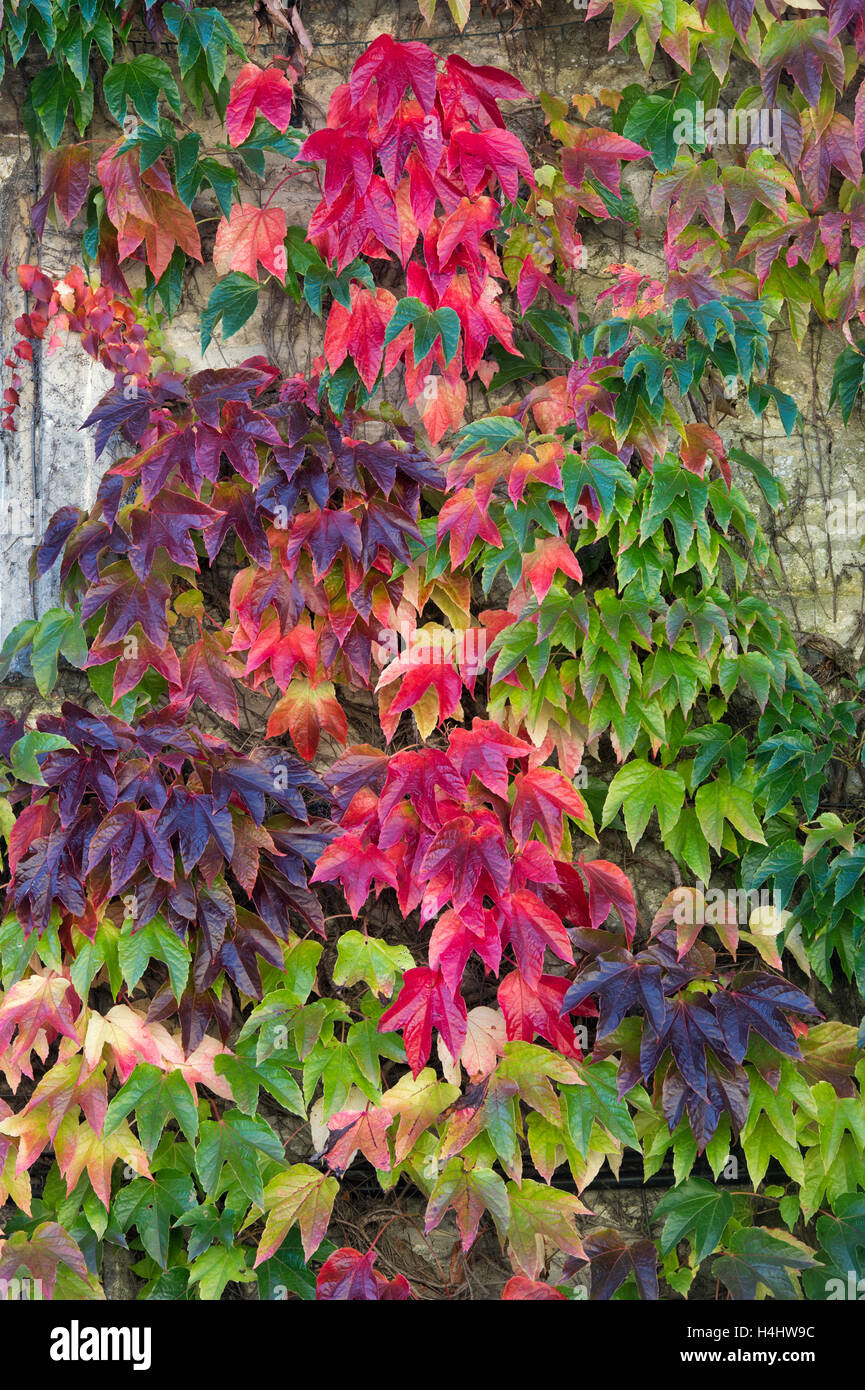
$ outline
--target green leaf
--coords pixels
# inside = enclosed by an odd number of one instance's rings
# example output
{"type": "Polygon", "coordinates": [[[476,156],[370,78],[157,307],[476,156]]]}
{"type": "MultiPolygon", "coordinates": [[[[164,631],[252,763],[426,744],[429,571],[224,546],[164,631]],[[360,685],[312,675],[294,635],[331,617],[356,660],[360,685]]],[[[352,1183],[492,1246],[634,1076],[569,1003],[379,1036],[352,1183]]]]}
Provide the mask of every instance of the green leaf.
{"type": "Polygon", "coordinates": [[[88,648],[80,620],[67,610],[53,607],[44,614],[34,635],[31,662],[37,687],[43,696],[49,694],[57,680],[59,656],[62,652],[70,660],[69,653],[75,658],[72,663],[80,668],[87,659],[88,648]]]}
{"type": "Polygon", "coordinates": [[[574,361],[575,353],[574,335],[571,323],[558,311],[550,309],[531,309],[524,316],[525,323],[552,348],[570,361],[574,361]]]}
{"type": "Polygon", "coordinates": [[[158,959],[167,965],[173,994],[179,1001],[186,986],[190,961],[190,950],[160,916],[156,916],[143,928],[136,930],[134,920],[130,918],[125,921],[118,944],[118,959],[123,976],[130,990],[134,989],[152,958],[158,959]]]}
{"type": "Polygon", "coordinates": [[[817,1221],[817,1236],[821,1250],[827,1255],[835,1267],[841,1271],[853,1270],[858,1278],[865,1277],[865,1194],[859,1192],[843,1195],[836,1201],[834,1212],[821,1215],[817,1221]]]}
{"type": "Polygon", "coordinates": [[[103,80],[103,91],[109,110],[119,124],[123,125],[127,112],[127,100],[131,101],[136,112],[150,125],[156,125],[159,118],[158,102],[161,91],[177,115],[181,114],[180,93],[170,69],[164,61],[152,54],[142,54],[127,62],[117,63],[109,68],[103,80]]]}
{"type": "Polygon", "coordinates": [[[733,1214],[733,1200],[729,1193],[717,1185],[700,1178],[691,1178],[678,1187],[664,1194],[653,1212],[656,1218],[666,1217],[660,1244],[661,1255],[667,1254],[684,1236],[689,1238],[698,1264],[716,1249],[726,1226],[733,1214]]]}
{"type": "Polygon", "coordinates": [[[228,1248],[216,1244],[196,1260],[190,1268],[190,1284],[198,1283],[200,1287],[200,1298],[207,1301],[221,1299],[227,1284],[231,1282],[250,1283],[257,1278],[248,1265],[249,1248],[241,1245],[228,1248]]]}
{"type": "Polygon", "coordinates": [[[137,1178],[119,1189],[112,1203],[112,1214],[121,1231],[127,1231],[135,1225],[146,1252],[163,1270],[167,1266],[171,1228],[175,1218],[196,1204],[196,1192],[194,1183],[189,1173],[180,1169],[157,1169],[152,1178],[137,1178]]]}
{"type": "Polygon", "coordinates": [[[584,1159],[588,1156],[593,1126],[596,1122],[613,1137],[628,1146],[640,1150],[627,1102],[618,1098],[615,1062],[608,1060],[582,1066],[578,1069],[585,1085],[560,1085],[559,1090],[563,1099],[567,1128],[573,1142],[584,1159]]]}
{"type": "MultiPolygon", "coordinates": [[[[656,168],[661,173],[669,173],[675,162],[679,145],[685,142],[690,116],[690,128],[696,132],[695,116],[696,98],[681,92],[675,98],[654,94],[642,97],[631,106],[622,130],[625,137],[649,149],[656,168]]],[[[694,139],[687,141],[696,147],[694,139]]]]}
{"type": "MultiPolygon", "coordinates": [[[[31,83],[29,97],[45,137],[52,149],[56,148],[62,139],[69,103],[77,93],[77,86],[71,72],[66,68],[53,64],[42,69],[31,83]]],[[[92,111],[92,93],[90,99],[92,111]]]]}
{"type": "Polygon", "coordinates": [[[633,497],[636,485],[620,459],[598,447],[590,447],[588,461],[576,454],[566,455],[562,469],[563,494],[569,511],[574,514],[584,487],[589,487],[595,495],[605,517],[612,511],[618,489],[622,489],[627,495],[633,497]]]}
{"type": "Polygon", "coordinates": [[[444,357],[444,366],[449,365],[459,346],[461,327],[458,315],[453,309],[445,307],[432,312],[418,298],[406,297],[397,303],[385,334],[384,345],[388,346],[410,325],[414,330],[413,354],[415,367],[432,351],[440,336],[444,357]]]}
{"type": "MultiPolygon", "coordinates": [[[[314,1301],[316,1296],[316,1283],[315,1274],[305,1259],[299,1232],[294,1227],[288,1233],[280,1249],[257,1269],[260,1301],[284,1300],[290,1292],[304,1301],[314,1301]]],[[[317,1261],[328,1257],[335,1248],[331,1242],[325,1242],[317,1253],[317,1261]]]]}
{"type": "MultiPolygon", "coordinates": [[[[772,510],[777,510],[787,499],[787,492],[782,482],[760,461],[744,450],[736,448],[728,450],[728,459],[747,469],[753,476],[759,485],[768,504],[772,510]]],[[[860,358],[860,362],[865,366],[865,358],[860,358]]]]}
{"type": "Polygon", "coordinates": [[[676,822],[667,833],[664,840],[665,848],[681,863],[689,867],[696,877],[704,883],[708,883],[711,875],[711,863],[707,842],[694,809],[689,807],[683,807],[676,822]]]}
{"type": "Polygon", "coordinates": [[[830,409],[836,400],[839,402],[844,424],[848,423],[855,402],[865,379],[865,355],[863,355],[863,343],[845,347],[836,359],[834,364],[831,391],[828,405],[830,409]]]}
{"type": "Polygon", "coordinates": [[[250,1115],[256,1112],[260,1085],[264,1087],[284,1109],[306,1119],[307,1109],[300,1088],[286,1068],[277,1062],[261,1061],[254,1063],[241,1056],[220,1055],[216,1057],[214,1065],[217,1074],[225,1076],[229,1082],[235,1102],[244,1113],[250,1115]]]}
{"type": "Polygon", "coordinates": [[[695,798],[695,806],[698,819],[708,842],[716,852],[720,852],[724,831],[724,822],[728,821],[745,838],[760,844],[766,843],[759,821],[754,811],[753,794],[745,784],[731,784],[727,770],[723,768],[717,779],[703,784],[698,789],[695,798]]]}
{"type": "Polygon", "coordinates": [[[195,1206],[181,1214],[174,1223],[175,1227],[190,1228],[187,1245],[187,1253],[190,1260],[194,1260],[208,1248],[216,1239],[226,1246],[233,1245],[235,1238],[236,1213],[229,1208],[221,1211],[213,1206],[195,1206]]]}
{"type": "Polygon", "coordinates": [[[724,1283],[734,1299],[752,1301],[756,1298],[758,1287],[762,1284],[776,1299],[790,1301],[801,1297],[794,1277],[797,1273],[817,1266],[812,1251],[791,1237],[781,1238],[780,1233],[772,1233],[762,1228],[746,1228],[734,1232],[723,1254],[714,1261],[711,1274],[724,1283]]]}
{"type": "Polygon", "coordinates": [[[263,1189],[258,1154],[277,1160],[284,1159],[284,1146],[272,1128],[260,1117],[251,1117],[239,1111],[227,1111],[218,1122],[206,1121],[201,1124],[201,1137],[196,1153],[196,1170],[208,1196],[214,1198],[223,1180],[223,1170],[227,1166],[250,1201],[259,1208],[263,1208],[263,1189]]]}
{"type": "Polygon", "coordinates": [[[607,827],[624,803],[624,819],[630,843],[633,848],[644,832],[653,810],[657,811],[661,833],[664,837],[673,829],[684,802],[685,784],[682,778],[675,770],[661,768],[643,759],[634,759],[626,764],[615,776],[610,785],[605,803],[601,828],[607,827]]]}
{"type": "Polygon", "coordinates": [[[106,1138],[135,1110],[139,1137],[148,1157],[152,1157],[169,1117],[175,1117],[189,1142],[193,1142],[198,1134],[198,1115],[196,1101],[188,1082],[181,1071],[166,1072],[150,1064],[139,1064],[124,1085],[112,1099],[107,1109],[103,1133],[106,1138]]]}
{"type": "Polygon", "coordinates": [[[4,679],[10,668],[12,660],[17,653],[31,644],[39,626],[37,619],[27,619],[13,627],[7,636],[0,651],[0,679],[4,679]]]}
{"type": "Polygon", "coordinates": [[[236,170],[207,155],[199,161],[197,166],[200,176],[209,182],[217,199],[222,215],[227,218],[230,216],[233,194],[238,182],[238,176],[236,170]]]}
{"type": "Polygon", "coordinates": [[[20,780],[37,785],[46,785],[37,759],[38,755],[61,749],[73,749],[74,745],[63,736],[39,731],[29,731],[12,746],[10,757],[10,765],[15,776],[20,780]]]}
{"type": "Polygon", "coordinates": [[[525,431],[523,425],[510,417],[488,416],[473,422],[458,432],[457,443],[451,458],[455,459],[472,450],[481,449],[486,453],[497,451],[509,443],[516,441],[525,442],[525,431]]]}
{"type": "Polygon", "coordinates": [[[354,929],[340,935],[337,948],[337,959],[333,974],[333,982],[340,987],[348,987],[362,980],[379,996],[391,998],[396,978],[414,965],[414,960],[407,948],[391,945],[377,938],[367,936],[354,929]]]}
{"type": "Polygon", "coordinates": [[[205,352],[210,344],[216,324],[222,319],[224,339],[230,337],[244,325],[256,310],[260,287],[257,281],[239,272],[231,272],[216,284],[201,315],[201,351],[205,352]]]}

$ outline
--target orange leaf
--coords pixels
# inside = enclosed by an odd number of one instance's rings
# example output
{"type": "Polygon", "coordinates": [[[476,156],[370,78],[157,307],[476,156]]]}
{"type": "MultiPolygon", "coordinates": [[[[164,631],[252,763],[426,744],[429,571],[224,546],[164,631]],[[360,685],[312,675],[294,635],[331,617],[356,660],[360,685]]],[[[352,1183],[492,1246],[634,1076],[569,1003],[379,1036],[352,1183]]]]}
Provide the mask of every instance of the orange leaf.
{"type": "Polygon", "coordinates": [[[214,265],[220,277],[233,269],[258,280],[258,263],[283,283],[287,272],[287,257],[284,243],[287,232],[286,213],[280,208],[259,208],[251,204],[237,204],[232,207],[230,220],[222,219],[218,228],[213,255],[214,265]]]}

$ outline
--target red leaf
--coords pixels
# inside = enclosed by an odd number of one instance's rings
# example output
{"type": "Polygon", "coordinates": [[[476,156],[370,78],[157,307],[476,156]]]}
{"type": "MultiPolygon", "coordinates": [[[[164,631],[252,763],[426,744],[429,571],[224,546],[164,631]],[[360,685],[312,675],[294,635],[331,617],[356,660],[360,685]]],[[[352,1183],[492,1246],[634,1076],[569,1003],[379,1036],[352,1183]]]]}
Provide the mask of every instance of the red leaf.
{"type": "Polygon", "coordinates": [[[499,224],[500,216],[498,204],[490,197],[471,198],[463,197],[457,207],[443,220],[436,243],[436,254],[442,267],[456,248],[468,247],[474,259],[479,259],[481,239],[499,224]]]}
{"type": "Polygon", "coordinates": [[[479,505],[472,490],[464,488],[446,501],[439,514],[437,537],[439,544],[448,535],[451,563],[454,568],[458,567],[467,557],[475,540],[480,536],[483,540],[500,548],[502,544],[500,533],[488,514],[479,505]]]}
{"type": "Polygon", "coordinates": [[[447,432],[459,429],[463,422],[467,396],[467,385],[462,379],[452,383],[445,378],[434,376],[430,379],[436,383],[435,393],[429,398],[424,397],[425,405],[422,414],[423,425],[433,445],[437,445],[447,432]]]}
{"type": "Polygon", "coordinates": [[[542,1282],[530,1280],[526,1276],[520,1275],[511,1278],[504,1287],[501,1297],[504,1301],[527,1300],[537,1301],[544,1300],[554,1300],[567,1301],[564,1294],[549,1284],[542,1282]]]}
{"type": "Polygon", "coordinates": [[[176,245],[197,260],[202,261],[200,241],[195,220],[191,212],[175,194],[166,166],[160,159],[143,173],[139,169],[139,151],[135,148],[119,153],[122,140],[110,146],[98,161],[97,172],[105,197],[107,214],[117,231],[117,255],[119,260],[127,259],[144,241],[146,247],[147,263],[155,279],[159,279],[167,267],[176,245]]]}
{"type": "Polygon", "coordinates": [[[275,66],[263,70],[253,63],[247,63],[241,69],[231,89],[225,120],[230,142],[235,147],[248,137],[259,111],[278,131],[285,132],[290,122],[292,103],[292,88],[287,76],[275,66]]]}
{"type": "Polygon", "coordinates": [[[32,1076],[29,1059],[34,1048],[43,1056],[46,1033],[49,1042],[60,1033],[80,1045],[73,1015],[74,992],[70,982],[54,972],[35,974],[9,987],[0,1004],[0,1051],[4,1056],[4,1066],[23,1070],[26,1075],[32,1076]],[[17,1036],[14,1046],[9,1045],[17,1029],[17,1036]]]}
{"type": "Polygon", "coordinates": [[[561,919],[533,893],[525,889],[516,889],[502,905],[503,927],[503,941],[512,944],[522,977],[533,989],[537,987],[541,978],[545,950],[547,946],[561,959],[573,964],[573,954],[570,942],[561,919]]]}
{"type": "Polygon", "coordinates": [[[681,460],[686,469],[702,479],[707,459],[711,457],[716,462],[729,490],[732,477],[724,443],[720,437],[709,425],[702,423],[687,423],[685,427],[685,439],[681,447],[681,460]]]}
{"type": "Polygon", "coordinates": [[[538,540],[532,553],[525,557],[523,567],[523,576],[530,584],[539,603],[543,602],[557,573],[561,572],[578,581],[582,582],[582,570],[576,557],[568,544],[560,538],[553,537],[538,540]]]}
{"type": "Polygon", "coordinates": [[[349,179],[353,179],[354,194],[361,198],[369,186],[373,169],[373,152],[371,143],[366,137],[349,134],[346,130],[326,127],[309,136],[300,149],[298,158],[310,161],[325,160],[324,193],[326,202],[329,206],[342,190],[349,179]]]}
{"type": "MultiPolygon", "coordinates": [[[[344,547],[355,561],[361,560],[362,544],[360,528],[354,515],[347,511],[326,508],[321,510],[312,509],[295,517],[285,553],[285,562],[295,561],[303,547],[309,550],[313,564],[313,576],[316,583],[326,576],[344,547]]],[[[352,613],[351,622],[355,619],[352,613]]]]}
{"type": "Polygon", "coordinates": [[[475,372],[491,335],[496,337],[510,354],[521,356],[513,341],[511,321],[496,302],[502,290],[492,277],[487,278],[480,293],[475,289],[468,274],[461,272],[453,275],[441,300],[441,307],[450,307],[456,312],[461,322],[466,370],[470,375],[475,372]]]}
{"type": "Polygon", "coordinates": [[[336,697],[333,684],[326,680],[316,685],[306,679],[298,678],[291,681],[285,694],[272,711],[267,725],[266,738],[274,737],[288,730],[297,750],[307,762],[315,758],[322,730],[329,733],[343,746],[347,736],[347,722],[345,714],[336,697]]]}
{"type": "Polygon", "coordinates": [[[203,633],[201,639],[186,650],[181,663],[181,680],[182,686],[181,703],[187,709],[197,697],[223,718],[238,726],[238,707],[232,672],[237,663],[231,660],[215,634],[203,633]]]}
{"type": "MultiPolygon", "coordinates": [[[[127,802],[119,805],[104,819],[90,841],[88,859],[88,873],[92,873],[106,855],[110,853],[111,875],[110,892],[113,897],[128,882],[139,866],[149,845],[149,840],[142,814],[131,803],[127,802]]],[[[173,862],[169,853],[167,857],[170,863],[167,873],[173,878],[173,862]]]]}
{"type": "Polygon", "coordinates": [[[408,750],[392,755],[387,764],[387,774],[379,805],[379,815],[382,827],[401,801],[407,797],[411,799],[413,807],[426,826],[437,831],[443,822],[438,806],[437,791],[447,798],[461,803],[468,795],[466,784],[449,759],[439,749],[425,748],[418,751],[408,750]]]}
{"type": "Polygon", "coordinates": [[[343,1111],[329,1117],[328,1124],[331,1134],[322,1155],[326,1159],[329,1168],[338,1174],[344,1173],[359,1149],[370,1163],[380,1170],[390,1170],[391,1159],[387,1141],[387,1132],[396,1116],[383,1107],[368,1105],[363,1111],[343,1111]]]}
{"type": "Polygon", "coordinates": [[[213,260],[217,274],[223,276],[233,269],[258,280],[258,262],[282,283],[287,273],[287,258],[285,244],[287,225],[284,210],[276,207],[260,208],[251,204],[235,204],[231,210],[230,220],[221,219],[214,244],[213,260]]]}
{"type": "Polygon", "coordinates": [[[384,884],[397,888],[396,874],[392,864],[375,846],[363,844],[357,836],[346,833],[327,847],[317,862],[315,870],[310,879],[310,883],[339,880],[341,884],[353,916],[357,915],[369,895],[371,884],[376,881],[378,894],[384,884]]]}
{"type": "Polygon", "coordinates": [[[533,187],[534,178],[530,161],[519,138],[507,130],[487,130],[475,132],[469,129],[458,129],[453,134],[448,147],[448,169],[452,172],[458,167],[467,187],[470,198],[474,198],[488,183],[491,175],[495,174],[508,201],[515,203],[518,195],[520,174],[533,187]]]}
{"type": "Polygon", "coordinates": [[[427,919],[449,899],[458,913],[470,903],[477,909],[482,893],[498,900],[507,892],[510,880],[510,861],[498,819],[489,813],[483,818],[476,812],[474,816],[460,815],[449,821],[437,834],[422,862],[421,870],[430,879],[424,899],[423,920],[427,919]]]}
{"type": "Polygon", "coordinates": [[[469,925],[454,910],[448,910],[437,920],[429,942],[428,956],[430,967],[440,969],[443,977],[451,992],[456,995],[459,990],[466,963],[472,951],[476,951],[490,971],[497,974],[501,958],[502,945],[501,938],[492,913],[484,913],[481,932],[469,925]]]}
{"type": "Polygon", "coordinates": [[[316,1299],[322,1301],[403,1301],[412,1298],[410,1285],[403,1275],[398,1275],[391,1282],[372,1268],[377,1254],[372,1248],[365,1256],[351,1248],[341,1248],[331,1255],[318,1273],[316,1284],[316,1299]]]}
{"type": "Polygon", "coordinates": [[[335,372],[350,354],[367,389],[371,391],[376,381],[381,363],[385,332],[396,302],[395,297],[386,289],[380,288],[374,293],[353,281],[351,288],[351,311],[335,299],[329,314],[324,343],[324,355],[331,372],[335,372]]]}
{"type": "Polygon", "coordinates": [[[440,970],[419,967],[406,971],[399,996],[380,1018],[378,1026],[380,1032],[402,1030],[408,1060],[415,1078],[421,1072],[430,1054],[433,1026],[437,1028],[452,1057],[458,1057],[465,1041],[467,1029],[465,1004],[460,993],[452,994],[440,970]]]}
{"type": "Polygon", "coordinates": [[[37,1226],[24,1245],[12,1239],[0,1241],[0,1283],[5,1289],[8,1281],[14,1282],[13,1277],[22,1266],[43,1287],[46,1298],[52,1300],[58,1267],[61,1263],[73,1270],[83,1281],[87,1281],[89,1273],[85,1257],[72,1237],[57,1222],[44,1222],[37,1226]]]}
{"type": "Polygon", "coordinates": [[[448,755],[467,785],[473,775],[494,795],[504,798],[508,796],[508,779],[509,763],[529,755],[533,750],[532,745],[501,729],[495,722],[474,718],[471,731],[456,728],[449,738],[448,755]]]}
{"type": "Polygon", "coordinates": [[[620,162],[648,157],[650,152],[638,144],[603,128],[593,128],[578,132],[571,148],[563,150],[562,167],[565,178],[577,189],[581,189],[587,172],[616,195],[620,197],[620,162]]]}
{"type": "Polygon", "coordinates": [[[580,858],[579,867],[585,876],[589,885],[589,907],[592,928],[597,928],[605,921],[614,906],[621,919],[629,946],[633,939],[636,927],[637,917],[632,887],[625,873],[616,865],[604,860],[587,860],[580,858]]]}
{"type": "Polygon", "coordinates": [[[554,769],[539,768],[525,774],[518,774],[515,780],[515,796],[510,819],[510,830],[519,848],[523,848],[529,839],[535,824],[540,826],[553,852],[557,853],[562,843],[563,831],[563,812],[578,821],[585,821],[588,813],[583,799],[564,775],[554,769]]]}
{"type": "Polygon", "coordinates": [[[853,125],[846,117],[836,112],[825,125],[815,122],[812,136],[807,141],[799,166],[800,173],[813,206],[817,206],[826,198],[832,167],[836,168],[847,179],[858,185],[862,178],[862,161],[853,125]]]}
{"type": "Polygon", "coordinates": [[[31,213],[33,224],[41,240],[48,210],[53,197],[56,209],[68,227],[83,205],[90,188],[90,146],[86,143],[61,147],[46,154],[43,167],[42,196],[34,205],[31,213]]]}
{"type": "Polygon", "coordinates": [[[531,1042],[536,1035],[543,1037],[566,1056],[582,1058],[569,1018],[561,1016],[563,998],[569,986],[569,981],[558,976],[542,975],[534,988],[525,980],[519,971],[513,971],[505,977],[498,989],[498,1000],[505,1018],[508,1039],[531,1042]]]}
{"type": "Polygon", "coordinates": [[[311,678],[316,675],[319,662],[318,637],[308,622],[300,622],[284,636],[279,620],[275,619],[262,628],[249,650],[245,672],[250,675],[267,663],[269,671],[279,688],[284,692],[292,678],[296,665],[302,664],[311,678]]]}
{"type": "Polygon", "coordinates": [[[411,87],[424,112],[432,111],[436,90],[436,60],[432,50],[420,42],[398,43],[388,34],[383,34],[372,43],[354,65],[350,79],[351,100],[358,104],[375,79],[377,86],[377,114],[379,127],[383,130],[391,121],[403,97],[407,87],[411,87]]]}
{"type": "Polygon", "coordinates": [[[452,85],[458,94],[456,98],[468,117],[479,125],[486,126],[487,121],[479,116],[482,111],[498,128],[505,125],[497,105],[498,100],[531,100],[532,94],[510,73],[492,66],[476,65],[457,55],[452,54],[447,57],[445,68],[446,79],[441,85],[448,95],[447,88],[452,85]]]}
{"type": "Polygon", "coordinates": [[[459,707],[463,683],[459,672],[453,662],[443,659],[446,654],[433,652],[431,661],[420,661],[410,650],[385,667],[376,687],[377,692],[401,679],[400,689],[386,711],[389,728],[394,727],[397,716],[416,705],[431,688],[435,692],[438,708],[437,724],[453,716],[459,707]]]}

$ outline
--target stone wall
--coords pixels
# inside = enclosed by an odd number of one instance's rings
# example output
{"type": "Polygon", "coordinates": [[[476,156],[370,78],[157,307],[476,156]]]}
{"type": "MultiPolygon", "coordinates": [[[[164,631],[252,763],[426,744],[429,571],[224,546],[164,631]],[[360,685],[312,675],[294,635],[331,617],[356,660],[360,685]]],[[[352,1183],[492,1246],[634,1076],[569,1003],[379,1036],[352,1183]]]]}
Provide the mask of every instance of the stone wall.
{"type": "MultiPolygon", "coordinates": [[[[860,477],[865,431],[856,417],[844,432],[837,412],[826,418],[832,363],[843,343],[839,335],[815,330],[798,353],[787,330],[775,333],[773,381],[796,398],[806,423],[788,440],[774,412],[756,423],[743,405],[718,427],[726,441],[761,456],[786,485],[790,502],[773,524],[782,579],[767,577],[767,593],[788,612],[797,631],[862,647],[865,573],[854,525],[842,536],[829,536],[826,521],[828,503],[865,494],[860,477]]],[[[30,550],[50,515],[64,504],[91,505],[105,462],[95,459],[92,438],[78,427],[111,381],[75,344],[35,363],[32,381],[25,380],[17,432],[0,441],[0,642],[14,625],[57,602],[56,571],[31,591],[26,568],[30,550]]],[[[566,0],[545,0],[542,10],[531,8],[513,33],[502,33],[496,22],[475,6],[465,34],[458,35],[442,2],[433,40],[437,49],[515,71],[530,91],[551,90],[565,97],[638,82],[652,88],[637,60],[606,52],[607,16],[587,26],[566,0]]],[[[0,91],[0,258],[10,274],[0,278],[0,362],[14,339],[14,319],[27,308],[13,271],[20,262],[38,258],[48,272],[59,277],[78,259],[78,227],[67,233],[50,227],[40,249],[30,231],[29,209],[38,193],[38,175],[17,112],[22,91],[13,73],[0,91]]],[[[414,0],[386,3],[382,0],[306,0],[302,18],[315,46],[301,90],[302,123],[310,130],[323,122],[330,95],[367,43],[386,30],[404,39],[427,36],[414,0]]],[[[197,324],[216,277],[208,265],[194,270],[171,331],[173,346],[195,364],[226,365],[265,352],[285,370],[305,370],[321,347],[322,326],[275,288],[262,298],[262,312],[225,345],[216,340],[201,359],[197,324]]],[[[649,210],[650,169],[628,167],[623,180],[635,195],[642,218],[641,235],[612,223],[588,235],[588,264],[580,286],[583,307],[591,313],[597,292],[610,283],[603,269],[611,261],[628,261],[663,279],[663,226],[649,210]]],[[[597,1224],[612,1224],[636,1236],[651,1227],[645,1191],[586,1194],[597,1224]]],[[[312,178],[294,178],[275,195],[291,223],[305,224],[319,196],[312,178]]],[[[544,135],[540,104],[532,101],[514,110],[514,122],[530,148],[544,135]]],[[[660,882],[656,867],[625,863],[651,907],[673,885],[660,882]]],[[[253,36],[249,3],[222,5],[247,43],[253,36]]],[[[202,228],[206,262],[216,233],[215,207],[203,198],[195,213],[213,219],[202,228]]],[[[183,114],[208,139],[221,139],[220,126],[198,117],[194,109],[183,114]]],[[[490,1247],[489,1289],[496,1290],[508,1275],[490,1247]]],[[[256,200],[264,185],[241,167],[244,200],[256,200]]],[[[447,1222],[436,1235],[442,1260],[449,1258],[454,1234],[447,1222]]],[[[97,136],[111,133],[110,120],[97,112],[97,136]]],[[[417,1256],[422,1263],[436,1243],[418,1241],[417,1256]]],[[[475,412],[484,413],[482,399],[474,396],[475,412]]]]}

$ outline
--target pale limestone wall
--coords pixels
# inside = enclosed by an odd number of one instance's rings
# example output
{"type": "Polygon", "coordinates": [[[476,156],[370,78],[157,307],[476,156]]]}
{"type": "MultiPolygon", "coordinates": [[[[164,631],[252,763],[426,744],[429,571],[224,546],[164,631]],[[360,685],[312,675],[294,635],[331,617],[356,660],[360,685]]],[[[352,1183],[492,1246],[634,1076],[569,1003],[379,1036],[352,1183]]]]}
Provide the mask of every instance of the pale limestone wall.
{"type": "MultiPolygon", "coordinates": [[[[719,427],[724,438],[762,457],[786,483],[791,500],[776,522],[778,552],[784,570],[781,586],[768,576],[767,592],[787,610],[798,632],[818,632],[861,650],[865,581],[854,507],[846,536],[827,534],[827,506],[847,504],[848,492],[865,495],[860,478],[864,431],[856,416],[844,432],[837,409],[826,419],[832,362],[844,343],[837,333],[814,331],[800,354],[786,329],[776,332],[773,380],[795,395],[807,423],[787,440],[774,413],[755,423],[745,407],[719,427]]],[[[72,345],[38,364],[32,383],[26,381],[17,435],[3,438],[0,476],[0,640],[16,622],[56,602],[56,579],[49,575],[31,595],[26,564],[33,535],[60,504],[91,502],[104,462],[95,462],[91,439],[77,428],[109,382],[106,374],[72,345]]],[[[459,36],[441,0],[434,48],[514,70],[533,93],[548,89],[565,96],[638,82],[651,89],[637,60],[606,52],[607,17],[585,26],[568,0],[554,0],[524,15],[531,32],[499,33],[497,22],[474,7],[466,35],[459,36]]],[[[34,172],[15,106],[20,97],[14,74],[0,94],[0,245],[12,275],[0,281],[0,348],[4,357],[14,336],[13,321],[26,305],[13,273],[18,262],[39,253],[47,270],[60,275],[77,257],[78,227],[67,233],[50,228],[40,252],[29,233],[28,207],[33,202],[34,172]]],[[[315,46],[302,87],[303,117],[308,129],[322,122],[333,87],[345,79],[364,45],[386,30],[404,39],[427,37],[415,2],[306,0],[302,17],[315,46]]],[[[321,347],[321,325],[275,289],[262,297],[262,311],[228,343],[213,342],[204,360],[211,365],[231,364],[253,353],[267,352],[286,370],[304,370],[321,347]]],[[[663,278],[662,223],[649,211],[649,169],[626,169],[624,180],[636,197],[642,216],[641,236],[612,224],[587,233],[588,265],[579,288],[585,308],[591,311],[596,293],[610,283],[603,271],[608,262],[625,260],[663,278]]],[[[199,364],[198,319],[214,282],[212,267],[195,267],[171,334],[177,350],[199,364]]],[[[293,178],[275,197],[291,222],[305,224],[318,197],[312,177],[293,178]]],[[[530,147],[542,131],[542,114],[537,103],[524,103],[511,116],[530,147]]],[[[247,43],[252,37],[251,6],[244,2],[223,5],[247,43]]],[[[184,115],[208,138],[220,139],[219,127],[191,110],[184,115]]],[[[248,172],[241,172],[244,200],[259,198],[263,184],[248,172]]],[[[216,223],[202,227],[206,257],[211,249],[216,223]]],[[[214,207],[204,196],[196,212],[213,216],[214,207]]],[[[389,381],[387,394],[402,405],[400,387],[389,381]]],[[[484,408],[476,388],[470,397],[476,412],[484,408]]]]}

